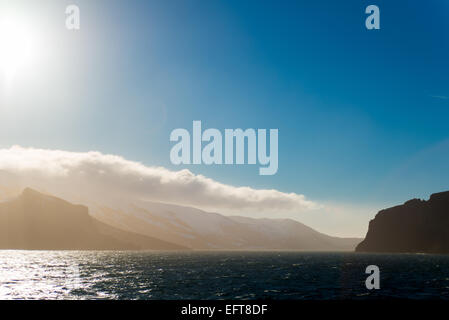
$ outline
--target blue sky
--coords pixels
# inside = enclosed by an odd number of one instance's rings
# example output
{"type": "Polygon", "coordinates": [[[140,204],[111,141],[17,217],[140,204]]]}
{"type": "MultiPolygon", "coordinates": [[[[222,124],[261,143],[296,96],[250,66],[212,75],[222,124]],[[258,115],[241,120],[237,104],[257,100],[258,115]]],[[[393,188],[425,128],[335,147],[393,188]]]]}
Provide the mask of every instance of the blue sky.
{"type": "Polygon", "coordinates": [[[0,146],[17,145],[76,151],[94,150],[115,154],[150,165],[158,165],[173,169],[185,168],[228,184],[276,189],[305,195],[312,200],[370,206],[380,208],[416,197],[426,198],[431,193],[449,189],[449,61],[449,3],[443,0],[419,1],[199,1],[45,1],[32,11],[30,1],[18,1],[17,12],[24,11],[45,29],[50,51],[47,56],[48,68],[41,68],[39,85],[31,88],[26,79],[15,84],[16,99],[10,97],[0,119],[0,146]],[[258,176],[258,166],[174,166],[169,162],[170,132],[177,127],[191,129],[193,120],[202,120],[203,127],[224,128],[279,128],[279,172],[274,176],[258,176]],[[64,29],[64,7],[70,3],[79,4],[81,11],[81,31],[74,33],[64,29]],[[366,31],[364,10],[369,3],[379,5],[381,13],[381,30],[366,31]]]}

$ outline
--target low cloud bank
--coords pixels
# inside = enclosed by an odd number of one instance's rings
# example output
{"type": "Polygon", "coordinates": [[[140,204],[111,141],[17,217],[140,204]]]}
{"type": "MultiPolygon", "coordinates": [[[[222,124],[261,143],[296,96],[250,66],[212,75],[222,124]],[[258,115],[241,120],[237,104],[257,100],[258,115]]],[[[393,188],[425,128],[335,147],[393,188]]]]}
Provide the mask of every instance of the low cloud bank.
{"type": "Polygon", "coordinates": [[[107,199],[150,200],[190,206],[211,210],[264,212],[283,213],[298,213],[318,209],[320,205],[306,199],[304,195],[293,193],[286,193],[275,190],[254,189],[250,187],[238,187],[221,183],[201,175],[196,175],[188,170],[172,171],[162,167],[149,167],[137,162],[127,160],[120,156],[103,154],[99,152],[90,152],[80,153],[57,150],[49,150],[29,148],[15,146],[8,149],[0,149],[0,184],[4,186],[12,183],[16,186],[42,188],[56,195],[70,194],[96,201],[107,199]]]}

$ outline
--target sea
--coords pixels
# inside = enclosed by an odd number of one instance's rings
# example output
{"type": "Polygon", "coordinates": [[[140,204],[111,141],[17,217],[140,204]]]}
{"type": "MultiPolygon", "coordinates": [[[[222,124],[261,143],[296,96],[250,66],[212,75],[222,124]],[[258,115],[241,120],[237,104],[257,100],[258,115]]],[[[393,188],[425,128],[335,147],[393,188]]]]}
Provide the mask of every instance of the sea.
{"type": "Polygon", "coordinates": [[[0,299],[52,299],[56,300],[101,299],[176,300],[180,299],[209,300],[223,299],[250,300],[254,299],[352,300],[385,299],[449,299],[449,255],[408,254],[375,254],[324,252],[250,252],[236,251],[146,252],[80,251],[0,251],[0,299]],[[371,275],[366,273],[366,267],[375,264],[379,269],[379,289],[368,290],[364,281],[371,275]]]}

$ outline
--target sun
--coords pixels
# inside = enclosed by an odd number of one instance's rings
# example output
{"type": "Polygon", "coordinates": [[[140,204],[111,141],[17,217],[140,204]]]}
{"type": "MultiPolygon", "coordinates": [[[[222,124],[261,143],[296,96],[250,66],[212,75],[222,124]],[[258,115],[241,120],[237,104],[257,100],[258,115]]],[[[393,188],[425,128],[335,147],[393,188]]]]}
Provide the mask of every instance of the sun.
{"type": "Polygon", "coordinates": [[[8,84],[21,72],[32,66],[39,52],[38,41],[37,35],[32,27],[32,25],[25,20],[15,17],[0,17],[0,72],[3,73],[4,79],[8,84]]]}

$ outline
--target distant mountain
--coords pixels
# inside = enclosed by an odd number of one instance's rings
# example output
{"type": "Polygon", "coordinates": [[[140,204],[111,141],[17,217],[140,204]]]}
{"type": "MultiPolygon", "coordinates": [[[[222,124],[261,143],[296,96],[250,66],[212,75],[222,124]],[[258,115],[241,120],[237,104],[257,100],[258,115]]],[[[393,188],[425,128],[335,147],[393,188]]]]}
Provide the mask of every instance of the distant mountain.
{"type": "Polygon", "coordinates": [[[43,194],[31,189],[25,189],[19,197],[0,203],[0,249],[55,250],[135,250],[144,249],[165,250],[182,249],[186,247],[154,238],[118,229],[110,226],[95,219],[88,214],[88,208],[84,206],[71,204],[61,199],[43,194]]]}
{"type": "Polygon", "coordinates": [[[193,249],[287,250],[332,251],[353,251],[361,239],[355,238],[342,238],[332,237],[318,232],[299,222],[289,219],[256,219],[234,216],[230,217],[215,213],[206,212],[195,208],[152,202],[141,201],[128,205],[90,205],[91,213],[97,219],[115,227],[145,235],[149,235],[172,243],[181,244],[193,249]]]}
{"type": "Polygon", "coordinates": [[[399,252],[422,253],[449,253],[449,192],[444,192],[431,195],[428,201],[414,199],[406,202],[402,205],[380,211],[376,216],[369,224],[369,229],[365,239],[357,246],[356,251],[361,252],[399,252]]]}
{"type": "Polygon", "coordinates": [[[97,199],[76,199],[69,194],[62,195],[66,199],[86,205],[74,205],[64,200],[29,189],[25,189],[20,196],[13,196],[15,190],[2,187],[0,191],[0,226],[0,249],[42,249],[57,250],[62,249],[85,250],[133,250],[144,249],[167,250],[173,249],[242,250],[297,250],[320,251],[353,251],[361,239],[355,238],[337,238],[320,233],[301,223],[290,219],[256,219],[237,216],[226,216],[216,213],[212,213],[189,207],[145,201],[134,201],[128,204],[127,199],[111,197],[101,202],[97,199]]]}
{"type": "Polygon", "coordinates": [[[290,219],[258,219],[234,216],[231,219],[245,225],[248,230],[244,235],[248,242],[256,246],[264,247],[283,248],[287,248],[305,250],[332,251],[347,251],[352,249],[362,239],[356,238],[345,238],[333,237],[319,232],[297,221],[290,219]]]}

